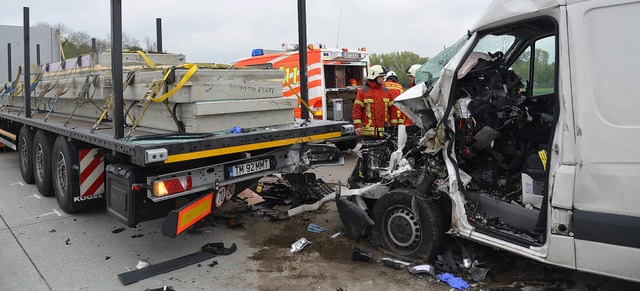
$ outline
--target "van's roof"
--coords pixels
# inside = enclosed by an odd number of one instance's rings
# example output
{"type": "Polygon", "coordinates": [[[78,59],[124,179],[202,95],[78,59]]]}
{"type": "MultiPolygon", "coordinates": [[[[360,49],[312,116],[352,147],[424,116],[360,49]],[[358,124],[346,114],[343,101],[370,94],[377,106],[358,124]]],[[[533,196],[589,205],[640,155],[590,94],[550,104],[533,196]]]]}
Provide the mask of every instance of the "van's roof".
{"type": "Polygon", "coordinates": [[[567,2],[581,2],[585,0],[494,0],[483,13],[472,27],[471,31],[474,32],[480,30],[497,22],[509,19],[543,10],[566,5],[567,2]]]}

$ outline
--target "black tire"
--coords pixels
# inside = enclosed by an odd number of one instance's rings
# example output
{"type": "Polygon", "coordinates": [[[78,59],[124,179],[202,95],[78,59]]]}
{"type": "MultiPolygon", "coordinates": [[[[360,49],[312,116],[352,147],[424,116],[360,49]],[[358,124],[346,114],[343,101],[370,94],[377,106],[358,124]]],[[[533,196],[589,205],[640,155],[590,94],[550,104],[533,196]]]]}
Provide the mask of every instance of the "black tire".
{"type": "Polygon", "coordinates": [[[43,196],[50,196],[54,195],[52,176],[52,169],[51,165],[52,157],[52,144],[50,136],[42,130],[38,130],[34,136],[33,147],[33,168],[35,183],[38,190],[43,196]]]}
{"type": "Polygon", "coordinates": [[[430,259],[440,251],[444,236],[443,216],[441,210],[428,200],[419,197],[417,191],[413,189],[397,189],[391,191],[380,198],[375,204],[372,215],[375,223],[372,233],[373,243],[406,259],[430,259]],[[417,208],[418,216],[414,214],[413,208],[417,208]]]}
{"type": "Polygon", "coordinates": [[[358,141],[356,140],[347,140],[349,141],[336,142],[335,145],[340,151],[346,151],[355,149],[358,143],[358,141]]]}
{"type": "Polygon", "coordinates": [[[64,136],[58,136],[53,146],[51,164],[51,169],[54,192],[61,209],[67,213],[72,213],[81,210],[78,204],[73,203],[74,197],[80,197],[79,177],[78,170],[73,168],[78,166],[78,151],[73,143],[67,141],[64,136]]]}
{"type": "Polygon", "coordinates": [[[27,125],[23,125],[19,133],[18,138],[18,157],[21,175],[25,183],[29,184],[33,184],[35,181],[33,167],[33,157],[32,152],[33,145],[34,133],[27,125]]]}

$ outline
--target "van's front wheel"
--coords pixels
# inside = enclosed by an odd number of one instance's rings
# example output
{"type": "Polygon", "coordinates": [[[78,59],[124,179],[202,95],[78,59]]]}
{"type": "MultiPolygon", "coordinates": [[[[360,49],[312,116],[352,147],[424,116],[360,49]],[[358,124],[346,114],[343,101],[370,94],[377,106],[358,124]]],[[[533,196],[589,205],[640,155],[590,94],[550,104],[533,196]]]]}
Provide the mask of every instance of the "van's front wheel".
{"type": "Polygon", "coordinates": [[[418,197],[415,189],[397,189],[391,191],[380,198],[375,204],[372,215],[375,223],[372,233],[374,244],[380,245],[385,249],[405,258],[410,259],[420,258],[429,259],[438,252],[443,240],[444,230],[442,215],[440,209],[429,201],[418,197]]]}

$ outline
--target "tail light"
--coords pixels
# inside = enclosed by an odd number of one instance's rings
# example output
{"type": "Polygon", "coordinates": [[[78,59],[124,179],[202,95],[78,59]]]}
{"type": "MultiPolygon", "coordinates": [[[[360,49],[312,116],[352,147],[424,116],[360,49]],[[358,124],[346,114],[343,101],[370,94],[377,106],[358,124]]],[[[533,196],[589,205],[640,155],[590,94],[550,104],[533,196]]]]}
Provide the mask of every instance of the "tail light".
{"type": "Polygon", "coordinates": [[[186,176],[154,181],[153,186],[153,192],[154,196],[159,197],[170,195],[187,191],[191,190],[192,186],[192,179],[190,175],[186,176]]]}

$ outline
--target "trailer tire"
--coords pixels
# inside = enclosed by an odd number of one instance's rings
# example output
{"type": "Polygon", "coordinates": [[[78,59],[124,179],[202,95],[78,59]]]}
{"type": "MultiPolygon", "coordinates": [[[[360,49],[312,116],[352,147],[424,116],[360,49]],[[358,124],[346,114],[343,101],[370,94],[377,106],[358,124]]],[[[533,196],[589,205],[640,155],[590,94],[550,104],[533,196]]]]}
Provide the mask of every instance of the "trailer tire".
{"type": "Polygon", "coordinates": [[[52,144],[50,136],[45,132],[39,129],[34,136],[33,147],[33,167],[35,184],[39,192],[44,196],[51,196],[54,194],[52,178],[52,168],[51,164],[52,158],[52,144]]]}
{"type": "Polygon", "coordinates": [[[373,243],[406,259],[430,259],[438,252],[442,244],[444,233],[443,217],[440,209],[428,200],[420,197],[415,189],[395,189],[384,195],[376,202],[372,214],[375,224],[372,230],[372,237],[373,243]],[[417,208],[418,215],[414,214],[413,207],[417,208]],[[415,198],[415,206],[411,205],[415,198]]]}
{"type": "Polygon", "coordinates": [[[64,136],[58,136],[53,146],[51,170],[52,174],[53,186],[56,198],[61,209],[67,213],[73,213],[82,210],[78,202],[74,204],[74,197],[79,197],[80,192],[79,185],[79,179],[78,170],[73,168],[78,166],[78,151],[72,142],[68,142],[64,136]]]}
{"type": "Polygon", "coordinates": [[[35,182],[33,164],[33,157],[32,153],[33,145],[34,133],[27,125],[23,125],[19,133],[18,138],[18,157],[21,175],[25,183],[29,184],[33,184],[35,182]]]}

